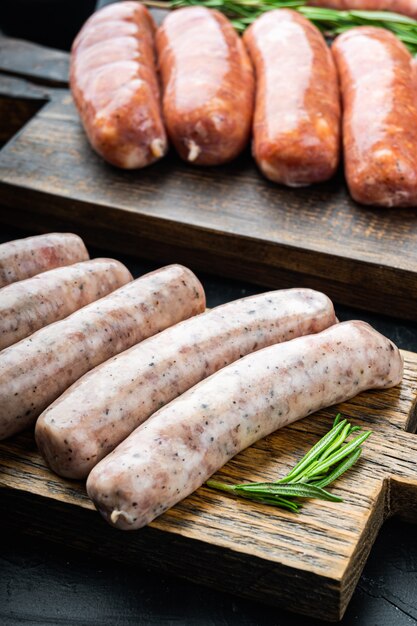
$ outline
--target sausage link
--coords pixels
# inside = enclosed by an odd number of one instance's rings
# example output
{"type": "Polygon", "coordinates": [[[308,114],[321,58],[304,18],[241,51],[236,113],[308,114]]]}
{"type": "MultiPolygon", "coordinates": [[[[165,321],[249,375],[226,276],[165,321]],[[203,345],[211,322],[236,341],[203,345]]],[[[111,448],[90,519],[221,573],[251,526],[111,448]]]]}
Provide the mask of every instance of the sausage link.
{"type": "Polygon", "coordinates": [[[89,254],[81,238],[73,233],[51,233],[35,236],[0,244],[0,288],[15,282],[29,278],[41,273],[58,267],[70,265],[77,262],[88,260],[89,254]]]}
{"type": "Polygon", "coordinates": [[[74,42],[71,54],[70,75],[70,85],[85,131],[92,146],[105,160],[119,167],[129,169],[144,167],[163,157],[167,150],[167,140],[162,118],[159,85],[156,70],[154,41],[155,25],[147,9],[137,2],[121,2],[106,7],[91,16],[85,24],[74,42]]]}
{"type": "Polygon", "coordinates": [[[417,19],[417,0],[308,0],[307,4],[311,6],[333,8],[339,10],[360,10],[383,11],[393,12],[401,14],[417,19]]]}
{"type": "Polygon", "coordinates": [[[131,274],[123,264],[113,259],[95,259],[65,267],[57,268],[28,279],[7,286],[0,290],[0,350],[5,348],[30,335],[41,328],[66,317],[70,314],[90,303],[103,297],[132,280],[131,274]]]}
{"type": "Polygon", "coordinates": [[[172,265],[144,276],[120,288],[104,298],[88,305],[63,320],[53,323],[0,353],[0,440],[22,430],[34,422],[41,412],[75,381],[92,368],[146,338],[180,321],[203,311],[205,307],[205,296],[201,284],[191,271],[181,266],[172,265]]]}
{"type": "Polygon", "coordinates": [[[344,113],[343,122],[343,133],[345,173],[351,195],[358,203],[391,207],[417,205],[417,94],[412,57],[405,47],[393,34],[382,28],[361,27],[350,30],[337,38],[332,47],[341,80],[344,113]]]}
{"type": "Polygon", "coordinates": [[[253,130],[253,155],[260,169],[269,180],[293,187],[305,186],[329,179],[337,170],[340,148],[340,107],[337,74],[331,53],[322,35],[314,25],[302,16],[291,10],[282,9],[267,12],[257,19],[245,32],[244,39],[255,68],[256,78],[256,99],[253,130]]]}
{"type": "Polygon", "coordinates": [[[230,22],[220,12],[202,7],[186,7],[170,13],[157,31],[156,42],[163,88],[163,113],[169,136],[179,154],[184,160],[200,165],[218,165],[233,159],[243,150],[249,139],[254,93],[254,79],[251,64],[243,44],[230,22]]]}
{"type": "Polygon", "coordinates": [[[274,343],[285,341],[301,335],[318,332],[336,322],[332,302],[323,294],[307,289],[293,289],[267,293],[231,302],[170,328],[121,354],[91,371],[72,386],[39,417],[35,431],[38,447],[52,469],[60,475],[73,478],[84,478],[98,462],[154,412],[201,380],[244,355],[274,343]]]}
{"type": "Polygon", "coordinates": [[[249,355],[214,374],[156,413],[95,467],[88,477],[87,492],[107,521],[122,530],[141,528],[195,490],[237,453],[273,431],[323,408],[346,400],[367,389],[392,387],[401,381],[403,366],[399,350],[387,339],[363,322],[343,322],[321,332],[269,347],[249,355]]]}

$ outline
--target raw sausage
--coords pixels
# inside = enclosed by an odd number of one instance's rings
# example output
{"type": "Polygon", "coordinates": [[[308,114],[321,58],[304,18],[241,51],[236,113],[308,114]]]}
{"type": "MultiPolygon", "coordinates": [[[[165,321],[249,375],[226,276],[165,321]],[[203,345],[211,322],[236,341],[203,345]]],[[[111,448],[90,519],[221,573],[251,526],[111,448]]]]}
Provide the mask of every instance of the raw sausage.
{"type": "Polygon", "coordinates": [[[28,336],[46,325],[64,318],[75,311],[92,302],[99,299],[132,280],[132,276],[124,265],[114,259],[95,259],[65,267],[57,268],[28,279],[7,286],[0,290],[0,350],[5,348],[28,336]]]}
{"type": "Polygon", "coordinates": [[[163,157],[167,150],[167,139],[162,119],[159,86],[156,71],[154,42],[155,24],[147,9],[137,2],[122,2],[110,5],[95,13],[87,21],[74,42],[71,54],[70,83],[75,102],[91,145],[104,159],[116,166],[128,169],[144,167],[163,157]]]}
{"type": "Polygon", "coordinates": [[[178,153],[184,160],[200,165],[218,165],[233,159],[243,150],[249,139],[254,93],[254,79],[251,64],[243,44],[230,22],[220,12],[202,7],[186,7],[170,13],[158,30],[156,40],[163,90],[163,112],[168,134],[178,153]]]}
{"type": "Polygon", "coordinates": [[[322,35],[312,23],[294,11],[283,9],[266,12],[245,31],[244,40],[254,64],[256,76],[256,99],[253,130],[253,155],[260,169],[269,180],[293,187],[305,186],[329,179],[336,171],[339,159],[340,145],[340,107],[337,75],[332,55],[322,35]]]}
{"type": "Polygon", "coordinates": [[[307,289],[293,289],[265,293],[226,304],[170,328],[106,362],[84,376],[51,405],[38,419],[35,432],[38,446],[51,468],[60,475],[73,478],[85,478],[94,465],[159,408],[217,370],[248,353],[272,344],[288,340],[300,335],[318,332],[336,322],[332,302],[323,294],[307,289]]]}
{"type": "Polygon", "coordinates": [[[0,244],[0,287],[25,279],[54,268],[70,265],[77,262],[89,259],[89,255],[81,238],[71,233],[51,233],[35,236],[0,244]]]}
{"type": "Polygon", "coordinates": [[[153,415],[92,470],[87,481],[87,491],[98,509],[108,522],[121,529],[135,529],[143,526],[194,491],[238,452],[279,428],[323,408],[346,400],[367,389],[392,387],[401,381],[403,366],[399,350],[388,340],[365,323],[356,321],[337,324],[318,334],[302,337],[255,352],[217,372],[153,415]]]}
{"type": "Polygon", "coordinates": [[[86,372],[102,362],[148,337],[180,321],[203,311],[205,307],[205,296],[201,284],[191,271],[181,266],[172,265],[144,276],[120,288],[104,298],[90,304],[66,318],[39,330],[29,337],[0,352],[0,440],[28,427],[49,404],[86,372]]]}
{"type": "Polygon", "coordinates": [[[340,77],[344,109],[343,130],[345,173],[350,192],[353,198],[362,204],[394,207],[417,205],[417,92],[412,57],[405,47],[393,34],[382,28],[361,27],[350,30],[337,38],[332,47],[340,77]]]}
{"type": "Polygon", "coordinates": [[[339,10],[361,10],[384,11],[393,12],[406,15],[417,20],[417,0],[308,0],[306,4],[313,6],[333,8],[339,10]]]}

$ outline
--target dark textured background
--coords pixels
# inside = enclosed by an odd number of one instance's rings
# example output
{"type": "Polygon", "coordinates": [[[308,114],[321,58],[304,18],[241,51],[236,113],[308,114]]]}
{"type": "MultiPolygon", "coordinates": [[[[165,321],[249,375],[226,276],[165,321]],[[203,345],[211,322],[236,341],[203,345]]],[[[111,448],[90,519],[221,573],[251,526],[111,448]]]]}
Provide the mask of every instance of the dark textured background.
{"type": "MultiPolygon", "coordinates": [[[[323,623],[211,590],[160,574],[108,561],[91,554],[78,553],[72,548],[58,547],[40,538],[27,537],[17,518],[15,529],[3,528],[0,515],[0,593],[0,624],[7,626],[20,624],[47,625],[51,624],[112,625],[217,626],[247,626],[251,625],[310,626],[323,623]]],[[[417,623],[417,528],[392,518],[382,529],[342,623],[346,626],[409,626],[417,623]]],[[[367,320],[404,349],[417,351],[417,325],[383,316],[363,313],[345,307],[335,306],[340,320],[359,318],[367,320]]],[[[212,307],[224,302],[261,291],[259,287],[218,277],[199,274],[207,293],[208,306],[212,307]]],[[[117,257],[125,262],[136,276],[155,268],[155,264],[130,258],[117,257]]],[[[0,242],[33,234],[0,225],[0,242]]],[[[92,256],[107,256],[106,250],[89,249],[92,256]]]]}
{"type": "MultiPolygon", "coordinates": [[[[93,554],[83,554],[64,546],[58,547],[40,538],[25,536],[17,518],[15,529],[5,528],[2,523],[1,512],[2,503],[0,490],[0,613],[0,626],[74,624],[78,625],[151,626],[162,624],[166,626],[247,626],[251,625],[310,626],[323,623],[220,593],[183,581],[99,558],[93,554]]],[[[409,626],[417,623],[417,528],[394,519],[384,526],[374,547],[342,624],[346,626],[409,626]]],[[[0,27],[9,33],[67,49],[85,16],[85,11],[94,4],[92,0],[0,0],[0,27]],[[28,5],[37,19],[29,19],[28,5]]],[[[366,314],[343,307],[336,307],[340,320],[357,318],[365,319],[403,348],[417,352],[417,325],[381,316],[366,314]]],[[[261,290],[252,285],[211,276],[200,276],[205,287],[209,307],[261,290]]],[[[155,267],[150,263],[121,258],[137,276],[155,267]]],[[[0,225],[0,242],[32,234],[0,225]]],[[[106,251],[91,251],[93,256],[106,255],[106,251]]],[[[104,5],[113,0],[98,0],[97,5],[104,5]]]]}

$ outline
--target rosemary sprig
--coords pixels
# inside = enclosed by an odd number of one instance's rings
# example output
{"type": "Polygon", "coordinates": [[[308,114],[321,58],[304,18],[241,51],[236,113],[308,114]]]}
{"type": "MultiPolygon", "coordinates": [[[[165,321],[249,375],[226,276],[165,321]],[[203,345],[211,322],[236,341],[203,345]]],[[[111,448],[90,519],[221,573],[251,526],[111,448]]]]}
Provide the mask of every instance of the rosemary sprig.
{"type": "Polygon", "coordinates": [[[211,479],[206,482],[208,487],[261,503],[279,507],[297,513],[303,505],[296,499],[309,499],[313,498],[340,503],[343,499],[330,493],[323,488],[332,483],[353,466],[360,457],[363,443],[370,435],[372,431],[366,431],[345,443],[352,433],[360,431],[359,427],[352,425],[338,413],[335,419],[331,430],[321,438],[287,475],[275,482],[269,482],[245,483],[232,485],[211,479]]]}
{"type": "Polygon", "coordinates": [[[174,0],[170,2],[171,8],[194,5],[204,6],[217,9],[230,18],[234,26],[238,31],[242,32],[261,14],[272,9],[281,8],[290,8],[295,10],[311,21],[327,36],[335,36],[351,28],[364,25],[382,27],[394,33],[409,49],[412,54],[417,54],[417,21],[409,17],[392,12],[376,11],[346,10],[342,11],[326,8],[306,6],[305,0],[174,0]]]}

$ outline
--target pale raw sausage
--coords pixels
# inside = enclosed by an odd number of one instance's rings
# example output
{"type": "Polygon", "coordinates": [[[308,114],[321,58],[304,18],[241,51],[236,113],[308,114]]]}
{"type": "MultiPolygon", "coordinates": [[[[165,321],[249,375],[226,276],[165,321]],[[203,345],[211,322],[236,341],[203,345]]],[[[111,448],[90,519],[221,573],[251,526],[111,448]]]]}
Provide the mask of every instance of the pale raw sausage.
{"type": "Polygon", "coordinates": [[[108,522],[121,529],[130,530],[144,526],[195,490],[237,453],[273,431],[323,408],[346,400],[367,389],[392,387],[401,381],[403,369],[401,354],[391,341],[381,335],[365,323],[356,321],[337,324],[319,333],[269,347],[249,355],[219,371],[161,409],[137,429],[111,453],[94,467],[88,478],[86,490],[100,512],[108,522]]]}
{"type": "Polygon", "coordinates": [[[107,454],[155,411],[209,375],[248,353],[278,342],[286,341],[300,335],[318,332],[336,322],[332,303],[324,294],[308,289],[293,289],[271,292],[231,302],[169,328],[92,370],[73,385],[38,418],[35,431],[38,447],[51,468],[59,474],[70,478],[83,478],[107,454]]]}
{"type": "Polygon", "coordinates": [[[130,281],[132,277],[128,269],[121,263],[112,259],[96,259],[54,269],[28,279],[11,284],[0,290],[0,350],[5,348],[30,335],[41,328],[66,317],[70,314],[88,304],[105,296],[130,281]]]}
{"type": "Polygon", "coordinates": [[[50,233],[12,241],[0,244],[0,287],[31,277],[54,268],[70,265],[77,262],[89,259],[89,254],[81,238],[73,233],[50,233]]]}
{"type": "Polygon", "coordinates": [[[0,352],[0,439],[10,436],[32,424],[43,410],[74,382],[92,368],[146,338],[176,323],[203,311],[205,307],[205,296],[201,284],[191,271],[179,265],[172,265],[153,272],[125,285],[107,296],[90,304],[66,318],[41,329],[29,337],[0,352]]]}

